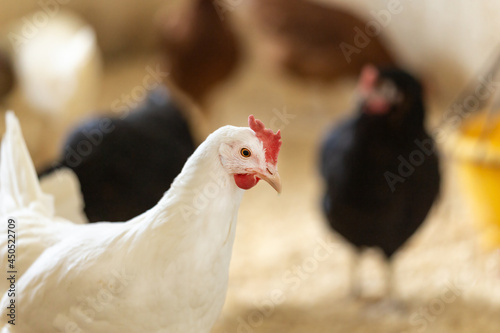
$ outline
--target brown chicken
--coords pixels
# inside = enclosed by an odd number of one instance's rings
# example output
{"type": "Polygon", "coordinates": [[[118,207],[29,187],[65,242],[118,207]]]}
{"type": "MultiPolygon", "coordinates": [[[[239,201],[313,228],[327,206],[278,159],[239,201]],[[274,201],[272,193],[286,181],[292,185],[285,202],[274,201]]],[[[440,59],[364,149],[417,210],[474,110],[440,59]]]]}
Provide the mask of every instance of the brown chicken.
{"type": "Polygon", "coordinates": [[[252,0],[252,16],[263,30],[269,35],[277,52],[276,58],[279,66],[284,68],[288,72],[302,78],[323,81],[331,81],[343,76],[353,75],[357,76],[365,64],[370,63],[374,65],[383,67],[394,65],[395,61],[384,43],[384,39],[380,33],[382,28],[379,24],[379,32],[375,29],[377,21],[367,25],[368,22],[341,8],[305,0],[252,0]]]}
{"type": "Polygon", "coordinates": [[[167,58],[167,69],[174,84],[196,102],[202,105],[211,88],[225,79],[233,72],[239,61],[241,53],[239,43],[228,22],[220,17],[212,0],[196,0],[193,4],[176,16],[165,21],[161,27],[161,35],[163,47],[167,58]]]}

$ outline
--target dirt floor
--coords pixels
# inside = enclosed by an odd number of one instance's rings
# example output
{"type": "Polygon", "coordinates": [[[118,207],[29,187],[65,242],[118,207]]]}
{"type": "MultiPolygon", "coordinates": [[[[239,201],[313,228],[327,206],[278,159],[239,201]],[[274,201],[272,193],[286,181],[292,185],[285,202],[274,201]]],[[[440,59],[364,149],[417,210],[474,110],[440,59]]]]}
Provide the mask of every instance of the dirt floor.
{"type": "MultiPolygon", "coordinates": [[[[443,174],[445,178],[442,194],[425,224],[394,259],[393,298],[384,297],[385,265],[378,251],[368,251],[362,255],[358,277],[365,291],[365,298],[350,297],[351,269],[355,255],[353,249],[327,227],[319,209],[322,187],[317,170],[318,146],[327,129],[349,111],[354,81],[346,81],[330,87],[304,85],[255,65],[250,61],[237,76],[215,95],[210,106],[210,115],[203,132],[225,124],[245,125],[247,116],[252,113],[274,129],[281,129],[284,143],[278,161],[284,192],[279,196],[268,186],[261,184],[245,194],[240,211],[226,303],[221,316],[212,333],[293,332],[386,332],[437,332],[441,333],[454,332],[500,332],[500,252],[486,252],[482,250],[466,201],[460,194],[459,180],[454,175],[453,160],[443,153],[443,174]]],[[[158,60],[154,55],[123,60],[107,66],[100,106],[105,109],[124,92],[130,91],[144,78],[146,65],[155,65],[158,60]]],[[[440,110],[433,109],[430,126],[439,118],[440,110]]]]}

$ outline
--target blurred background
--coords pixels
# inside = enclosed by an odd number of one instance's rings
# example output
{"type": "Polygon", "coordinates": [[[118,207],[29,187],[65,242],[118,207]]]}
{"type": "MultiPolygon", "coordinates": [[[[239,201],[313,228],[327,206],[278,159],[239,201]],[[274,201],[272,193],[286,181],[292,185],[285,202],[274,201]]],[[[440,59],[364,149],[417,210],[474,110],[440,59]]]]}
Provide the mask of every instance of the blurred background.
{"type": "MultiPolygon", "coordinates": [[[[253,114],[274,130],[281,129],[283,142],[279,165],[284,191],[278,198],[272,189],[262,185],[245,194],[239,217],[226,304],[213,332],[479,332],[498,332],[500,328],[500,242],[485,243],[479,225],[486,214],[480,213],[496,205],[496,192],[492,190],[475,205],[470,192],[486,194],[474,181],[462,185],[464,175],[455,148],[460,147],[460,135],[441,128],[447,111],[470,81],[482,79],[500,41],[496,27],[500,28],[500,3],[492,1],[330,0],[220,0],[122,1],[22,0],[14,2],[0,0],[0,111],[0,128],[3,133],[5,111],[12,108],[20,119],[30,152],[39,173],[57,164],[66,139],[75,128],[97,116],[124,118],[140,108],[147,96],[161,86],[168,89],[167,101],[174,100],[187,122],[195,146],[212,131],[225,124],[246,126],[248,114],[253,114]],[[349,296],[350,267],[355,250],[329,228],[320,208],[324,188],[318,165],[320,146],[330,128],[354,112],[356,82],[363,65],[398,65],[419,77],[424,88],[427,109],[426,128],[431,135],[443,135],[438,142],[442,179],[441,192],[423,225],[396,255],[394,283],[404,306],[381,302],[379,296],[384,273],[382,256],[376,249],[368,252],[361,268],[364,286],[373,297],[358,299],[349,296]],[[324,249],[328,256],[317,259],[318,249],[324,249]]],[[[492,179],[497,180],[498,164],[492,164],[492,179]]]]}

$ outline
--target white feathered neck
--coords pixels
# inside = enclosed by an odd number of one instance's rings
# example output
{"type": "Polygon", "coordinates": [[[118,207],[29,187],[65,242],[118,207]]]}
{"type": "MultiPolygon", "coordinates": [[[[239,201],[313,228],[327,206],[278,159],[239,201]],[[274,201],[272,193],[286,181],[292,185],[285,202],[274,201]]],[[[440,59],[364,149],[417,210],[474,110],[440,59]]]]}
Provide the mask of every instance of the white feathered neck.
{"type": "Polygon", "coordinates": [[[194,229],[204,229],[206,238],[222,246],[229,241],[231,245],[234,237],[234,226],[244,190],[238,188],[231,176],[223,167],[220,161],[219,152],[220,145],[244,131],[251,131],[250,129],[231,126],[225,126],[215,131],[201,144],[187,161],[181,172],[176,178],[169,189],[155,207],[128,223],[145,231],[154,229],[154,233],[163,235],[174,233],[178,235],[187,234],[194,229]]]}

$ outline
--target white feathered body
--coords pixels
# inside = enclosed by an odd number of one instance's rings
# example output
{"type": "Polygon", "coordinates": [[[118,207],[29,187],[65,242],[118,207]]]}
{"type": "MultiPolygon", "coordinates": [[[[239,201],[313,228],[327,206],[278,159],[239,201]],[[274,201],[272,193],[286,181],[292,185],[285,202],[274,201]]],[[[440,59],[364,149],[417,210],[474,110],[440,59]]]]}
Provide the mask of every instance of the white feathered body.
{"type": "MultiPolygon", "coordinates": [[[[32,216],[28,219],[22,210],[8,212],[18,223],[18,230],[24,233],[17,246],[20,252],[32,246],[38,250],[46,248],[17,282],[16,302],[18,318],[15,325],[5,324],[1,332],[34,333],[63,332],[67,331],[100,333],[151,332],[209,332],[222,309],[227,288],[229,265],[235,233],[237,215],[243,192],[223,169],[218,156],[219,141],[236,130],[249,135],[253,132],[249,129],[226,126],[211,134],[190,158],[170,189],[155,207],[130,221],[123,223],[98,223],[86,225],[71,224],[68,220],[53,221],[40,214],[39,220],[32,216]]],[[[2,318],[6,318],[9,297],[6,293],[1,300],[2,318]]]]}

